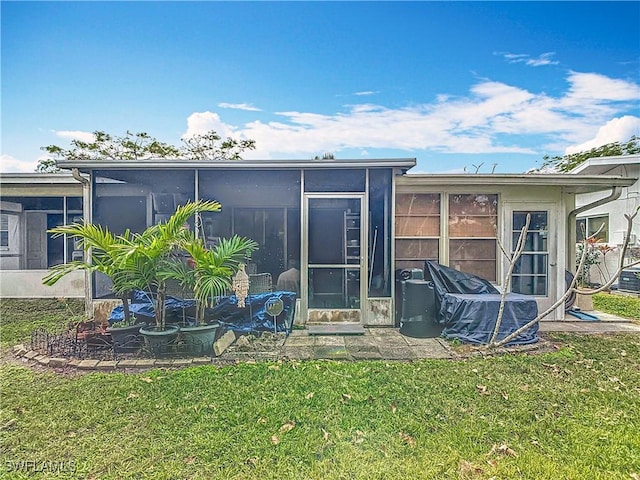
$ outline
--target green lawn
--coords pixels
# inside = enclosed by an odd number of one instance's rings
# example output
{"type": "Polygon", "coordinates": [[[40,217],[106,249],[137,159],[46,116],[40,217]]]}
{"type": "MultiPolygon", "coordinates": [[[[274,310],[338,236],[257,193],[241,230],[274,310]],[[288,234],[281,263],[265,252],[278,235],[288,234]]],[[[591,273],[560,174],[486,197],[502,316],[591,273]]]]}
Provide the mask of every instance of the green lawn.
{"type": "Polygon", "coordinates": [[[640,298],[606,293],[603,293],[594,295],[594,308],[598,310],[625,318],[635,320],[640,322],[640,298]]]}
{"type": "Polygon", "coordinates": [[[1,299],[0,304],[0,347],[9,347],[21,342],[28,344],[31,332],[36,328],[44,327],[52,331],[64,330],[70,322],[76,323],[84,319],[84,301],[77,299],[31,299],[27,300],[9,299],[1,299]]]}
{"type": "Polygon", "coordinates": [[[348,363],[329,362],[261,363],[223,367],[203,366],[174,371],[156,370],[134,374],[92,374],[64,376],[8,364],[0,366],[0,432],[2,455],[0,478],[191,479],[417,479],[517,479],[631,479],[640,469],[640,335],[613,336],[554,335],[561,348],[551,354],[513,355],[457,361],[436,360],[402,363],[376,361],[348,363]],[[9,471],[21,462],[35,462],[36,467],[75,466],[76,473],[32,474],[9,471]]]}

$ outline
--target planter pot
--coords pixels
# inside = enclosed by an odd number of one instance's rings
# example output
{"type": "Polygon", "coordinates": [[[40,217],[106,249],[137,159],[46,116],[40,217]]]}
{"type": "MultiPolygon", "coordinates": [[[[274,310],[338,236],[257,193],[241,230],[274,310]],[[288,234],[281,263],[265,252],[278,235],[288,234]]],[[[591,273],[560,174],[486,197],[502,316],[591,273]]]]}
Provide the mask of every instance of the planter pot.
{"type": "Polygon", "coordinates": [[[579,308],[582,311],[594,311],[593,300],[593,295],[585,295],[578,293],[576,295],[575,307],[579,308]]]}
{"type": "Polygon", "coordinates": [[[111,335],[113,345],[115,353],[129,353],[137,351],[142,346],[142,337],[139,332],[142,324],[132,325],[132,326],[116,328],[108,327],[107,330],[111,335]]]}
{"type": "Polygon", "coordinates": [[[214,355],[213,345],[219,325],[217,322],[212,324],[195,326],[191,327],[182,327],[180,330],[183,340],[183,344],[184,352],[194,355],[214,355]]]}
{"type": "Polygon", "coordinates": [[[161,329],[155,326],[144,326],[139,328],[139,332],[144,338],[146,348],[155,356],[163,356],[172,353],[175,349],[180,328],[174,325],[166,325],[164,329],[161,329]]]}

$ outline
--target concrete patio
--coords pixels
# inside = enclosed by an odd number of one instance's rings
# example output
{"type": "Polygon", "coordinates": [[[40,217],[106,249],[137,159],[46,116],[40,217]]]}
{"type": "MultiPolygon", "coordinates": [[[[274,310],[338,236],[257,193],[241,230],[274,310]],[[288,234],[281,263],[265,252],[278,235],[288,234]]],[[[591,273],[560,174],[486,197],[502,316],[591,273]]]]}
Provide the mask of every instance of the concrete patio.
{"type": "MultiPolygon", "coordinates": [[[[176,358],[151,358],[108,360],[51,358],[21,345],[16,345],[13,350],[14,355],[28,362],[55,368],[73,367],[82,370],[113,371],[119,369],[179,368],[194,365],[216,364],[221,365],[239,362],[294,360],[341,360],[346,361],[369,360],[409,361],[423,359],[449,359],[460,358],[474,354],[484,354],[474,348],[461,350],[442,338],[413,338],[401,334],[398,328],[378,328],[366,328],[363,335],[310,335],[307,329],[293,330],[287,338],[282,337],[274,343],[268,343],[261,348],[244,351],[231,347],[218,357],[176,358]]],[[[510,347],[505,350],[515,352],[534,351],[550,347],[550,343],[544,339],[544,333],[559,332],[587,334],[622,333],[640,334],[640,323],[599,312],[591,312],[598,316],[598,321],[571,320],[563,321],[544,321],[540,323],[541,341],[535,344],[510,347]]],[[[233,334],[228,345],[235,344],[236,338],[233,334]]]]}
{"type": "MultiPolygon", "coordinates": [[[[438,338],[414,338],[401,335],[398,328],[367,328],[364,335],[343,336],[333,335],[324,336],[310,335],[307,330],[294,330],[284,343],[279,356],[293,360],[320,359],[352,360],[371,359],[398,360],[411,360],[429,358],[452,358],[457,356],[446,340],[438,338]]],[[[574,320],[558,321],[541,321],[539,330],[541,334],[552,332],[567,332],[591,334],[600,333],[640,333],[640,324],[600,312],[592,312],[601,320],[595,321],[574,320]]]]}

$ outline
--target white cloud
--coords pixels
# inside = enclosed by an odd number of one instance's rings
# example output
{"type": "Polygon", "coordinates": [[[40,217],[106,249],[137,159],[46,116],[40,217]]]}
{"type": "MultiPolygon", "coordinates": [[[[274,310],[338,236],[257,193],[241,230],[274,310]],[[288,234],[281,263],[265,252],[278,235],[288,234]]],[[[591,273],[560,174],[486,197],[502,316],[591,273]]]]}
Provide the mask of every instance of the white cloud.
{"type": "Polygon", "coordinates": [[[57,136],[64,139],[73,140],[79,140],[85,142],[92,142],[96,139],[92,132],[80,131],[60,131],[54,130],[53,133],[57,136]]]}
{"type": "Polygon", "coordinates": [[[249,104],[245,103],[236,104],[223,102],[218,104],[218,107],[222,108],[231,109],[236,109],[240,110],[258,112],[262,111],[262,110],[249,104]]]}
{"type": "Polygon", "coordinates": [[[584,100],[589,101],[597,100],[603,102],[637,101],[640,96],[640,85],[625,80],[617,79],[613,79],[597,73],[587,73],[571,72],[568,79],[570,85],[569,94],[566,99],[577,105],[584,100]]]}
{"type": "Polygon", "coordinates": [[[538,67],[536,66],[556,65],[560,62],[551,59],[555,54],[555,52],[548,52],[542,54],[536,58],[531,58],[526,61],[526,65],[531,66],[538,67]]]}
{"type": "Polygon", "coordinates": [[[183,138],[190,137],[200,134],[204,134],[212,130],[214,130],[223,137],[235,136],[235,127],[222,122],[218,114],[207,111],[204,112],[195,112],[188,117],[187,122],[187,130],[183,136],[183,138]]]}
{"type": "Polygon", "coordinates": [[[256,140],[256,150],[244,153],[246,158],[306,158],[325,151],[334,152],[338,157],[343,150],[395,149],[411,152],[418,150],[462,154],[520,153],[533,154],[550,151],[545,149],[552,145],[555,151],[562,151],[569,145],[580,145],[605,135],[597,131],[613,119],[621,118],[604,129],[608,136],[615,129],[621,135],[630,130],[629,120],[622,116],[633,107],[640,94],[640,86],[632,82],[589,73],[569,72],[567,91],[555,96],[534,92],[498,81],[483,80],[474,85],[465,96],[438,95],[433,102],[394,109],[371,103],[345,105],[342,111],[324,114],[299,111],[276,112],[273,121],[253,121],[240,126],[229,125],[213,112],[196,112],[189,116],[186,136],[214,129],[222,135],[256,140]]]}
{"type": "Polygon", "coordinates": [[[0,164],[1,166],[0,171],[8,173],[11,172],[25,173],[29,172],[33,173],[37,165],[37,160],[32,162],[20,160],[10,155],[6,154],[2,154],[0,157],[0,164]]]}
{"type": "Polygon", "coordinates": [[[380,93],[376,91],[360,91],[353,94],[356,96],[367,96],[374,95],[378,93],[380,93]]]}
{"type": "Polygon", "coordinates": [[[500,55],[508,61],[508,63],[524,63],[529,66],[538,67],[538,66],[555,65],[559,64],[559,61],[551,59],[555,56],[555,52],[548,52],[540,54],[538,57],[532,57],[528,54],[519,54],[499,52],[494,52],[494,55],[500,55]]]}
{"type": "Polygon", "coordinates": [[[598,129],[596,136],[589,140],[578,145],[571,146],[566,148],[565,154],[569,154],[581,152],[596,148],[609,143],[618,142],[625,142],[629,140],[632,135],[640,136],[640,118],[628,115],[620,118],[614,118],[598,129]]]}

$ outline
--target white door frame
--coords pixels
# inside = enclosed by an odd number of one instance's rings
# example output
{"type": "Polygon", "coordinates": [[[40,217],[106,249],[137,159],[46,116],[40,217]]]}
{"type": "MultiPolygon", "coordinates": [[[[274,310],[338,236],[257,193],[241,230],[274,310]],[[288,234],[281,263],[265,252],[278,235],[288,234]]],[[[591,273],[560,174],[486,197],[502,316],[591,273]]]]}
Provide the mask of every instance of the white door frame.
{"type": "MultiPolygon", "coordinates": [[[[365,316],[367,311],[367,285],[368,245],[367,241],[368,223],[368,209],[365,201],[366,197],[365,193],[338,193],[334,192],[326,193],[313,192],[315,193],[303,193],[302,223],[301,240],[302,244],[301,255],[301,313],[304,318],[308,318],[309,306],[309,265],[308,261],[309,231],[309,200],[317,198],[324,199],[356,199],[360,201],[360,304],[359,309],[350,309],[360,311],[360,324],[366,324],[365,316]]],[[[329,311],[340,310],[338,309],[325,309],[329,311]]],[[[325,310],[313,308],[313,310],[325,310]]],[[[355,264],[350,266],[354,268],[355,264]]]]}
{"type": "MultiPolygon", "coordinates": [[[[551,307],[564,292],[564,272],[559,261],[559,249],[563,243],[558,239],[562,236],[560,230],[564,226],[559,221],[559,210],[556,202],[508,201],[504,203],[503,216],[502,242],[508,252],[512,252],[515,247],[512,233],[513,229],[513,212],[529,212],[546,211],[548,215],[547,248],[547,296],[535,296],[540,313],[551,307]]],[[[545,320],[563,319],[564,303],[555,312],[548,315],[545,320]]],[[[509,263],[506,258],[502,255],[502,276],[506,275],[509,263]]],[[[503,288],[505,287],[503,280],[503,288]]]]}

